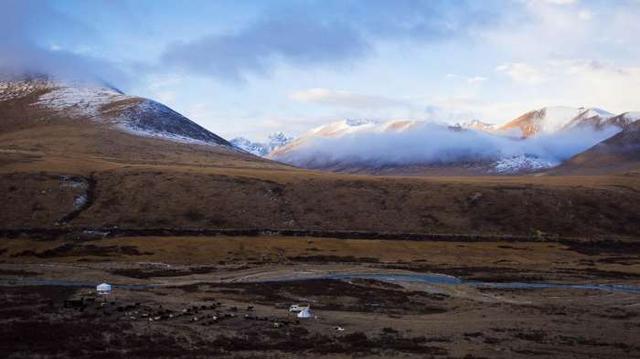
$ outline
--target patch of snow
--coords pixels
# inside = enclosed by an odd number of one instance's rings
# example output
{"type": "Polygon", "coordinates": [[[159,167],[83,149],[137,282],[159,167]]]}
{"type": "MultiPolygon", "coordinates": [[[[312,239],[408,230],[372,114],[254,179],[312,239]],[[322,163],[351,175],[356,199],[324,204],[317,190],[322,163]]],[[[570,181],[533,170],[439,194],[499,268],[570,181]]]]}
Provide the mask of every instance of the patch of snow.
{"type": "Polygon", "coordinates": [[[602,109],[598,108],[590,108],[580,114],[581,117],[588,118],[597,116],[603,118],[603,119],[607,119],[615,116],[614,114],[602,109]]]}
{"type": "Polygon", "coordinates": [[[86,205],[88,198],[86,194],[82,194],[77,196],[76,196],[74,200],[74,205],[75,209],[79,209],[86,205]]]}
{"type": "Polygon", "coordinates": [[[159,138],[172,141],[191,144],[212,145],[229,147],[225,140],[203,128],[194,122],[165,106],[152,100],[142,100],[138,104],[129,107],[121,111],[120,115],[115,120],[116,128],[128,133],[140,136],[147,137],[159,138]]]}
{"type": "Polygon", "coordinates": [[[188,144],[209,145],[214,145],[216,146],[220,144],[199,140],[189,137],[163,131],[157,131],[149,129],[144,129],[131,124],[127,123],[120,122],[115,126],[122,131],[134,135],[144,137],[157,138],[170,141],[188,144]]]}
{"type": "Polygon", "coordinates": [[[40,90],[46,89],[51,87],[51,83],[47,81],[43,80],[20,80],[22,81],[8,80],[9,81],[2,80],[0,83],[0,101],[4,101],[22,97],[31,93],[35,91],[40,90]]]}
{"type": "Polygon", "coordinates": [[[559,166],[560,162],[543,159],[535,156],[527,155],[518,155],[516,156],[508,157],[500,159],[492,164],[492,171],[496,173],[505,174],[510,174],[526,172],[531,172],[559,166]]]}
{"type": "Polygon", "coordinates": [[[79,115],[83,115],[91,117],[95,117],[99,116],[101,107],[115,101],[132,98],[112,89],[101,87],[79,86],[65,86],[55,88],[39,98],[37,105],[44,106],[57,111],[71,111],[79,115]]]}

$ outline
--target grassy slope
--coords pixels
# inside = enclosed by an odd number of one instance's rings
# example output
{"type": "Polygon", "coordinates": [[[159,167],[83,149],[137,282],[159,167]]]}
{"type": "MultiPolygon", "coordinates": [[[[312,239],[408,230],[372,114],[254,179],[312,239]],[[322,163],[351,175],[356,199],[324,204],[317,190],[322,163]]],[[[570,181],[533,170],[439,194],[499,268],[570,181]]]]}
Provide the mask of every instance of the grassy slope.
{"type": "Polygon", "coordinates": [[[560,174],[585,173],[594,174],[603,174],[615,172],[620,173],[631,173],[640,174],[640,122],[635,122],[627,127],[625,130],[579,154],[570,159],[555,171],[560,174]]]}
{"type": "Polygon", "coordinates": [[[190,145],[134,136],[118,132],[89,120],[71,120],[29,105],[29,99],[0,105],[0,118],[3,124],[0,135],[0,197],[6,199],[0,205],[0,222],[3,228],[39,227],[55,227],[58,220],[73,210],[73,200],[80,194],[78,189],[63,185],[60,175],[81,176],[94,182],[92,204],[66,225],[79,227],[178,228],[275,228],[434,233],[527,235],[541,231],[552,234],[590,237],[610,234],[631,237],[640,235],[640,178],[632,175],[610,176],[466,177],[378,177],[324,173],[297,169],[219,147],[190,145]]]}

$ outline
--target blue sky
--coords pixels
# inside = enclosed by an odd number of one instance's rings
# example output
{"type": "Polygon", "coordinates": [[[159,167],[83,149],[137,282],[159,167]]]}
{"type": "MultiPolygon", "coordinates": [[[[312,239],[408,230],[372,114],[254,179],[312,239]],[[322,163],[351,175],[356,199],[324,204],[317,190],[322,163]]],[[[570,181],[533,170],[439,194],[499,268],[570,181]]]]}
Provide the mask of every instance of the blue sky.
{"type": "Polygon", "coordinates": [[[0,40],[0,67],[53,72],[61,76],[96,75],[129,93],[159,100],[222,136],[262,139],[269,133],[282,130],[294,135],[326,122],[346,118],[397,119],[404,118],[454,122],[474,118],[493,123],[501,123],[534,108],[548,105],[597,106],[616,112],[640,109],[636,93],[640,83],[640,0],[529,0],[421,1],[417,0],[181,1],[75,1],[4,0],[0,6],[0,31],[9,35],[0,40]]]}

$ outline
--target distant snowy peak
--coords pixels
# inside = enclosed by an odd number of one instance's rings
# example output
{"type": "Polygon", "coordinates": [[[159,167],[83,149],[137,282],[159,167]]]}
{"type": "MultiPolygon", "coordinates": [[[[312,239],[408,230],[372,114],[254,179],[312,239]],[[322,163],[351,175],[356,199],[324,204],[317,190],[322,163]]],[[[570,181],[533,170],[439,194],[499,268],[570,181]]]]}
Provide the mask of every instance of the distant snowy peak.
{"type": "Polygon", "coordinates": [[[586,108],[582,107],[576,108],[570,107],[557,106],[553,107],[545,107],[538,110],[531,111],[515,119],[500,127],[499,130],[503,132],[511,132],[514,130],[520,130],[520,135],[525,138],[542,134],[551,134],[577,127],[591,127],[597,129],[601,129],[607,126],[612,125],[620,126],[622,122],[618,121],[612,121],[616,116],[608,111],[597,108],[586,108]]]}
{"type": "Polygon", "coordinates": [[[268,152],[270,152],[277,148],[284,146],[288,144],[294,140],[294,137],[288,136],[286,135],[282,132],[278,132],[270,135],[269,134],[267,146],[268,152]]]}
{"type": "Polygon", "coordinates": [[[614,125],[624,129],[628,128],[631,125],[635,123],[640,120],[640,112],[626,112],[621,114],[608,118],[606,122],[607,125],[614,125]]]}
{"type": "Polygon", "coordinates": [[[377,121],[369,120],[354,120],[348,119],[346,120],[336,121],[314,128],[305,135],[327,137],[335,137],[350,133],[359,131],[365,128],[369,128],[375,126],[377,123],[377,121]]]}
{"type": "Polygon", "coordinates": [[[488,132],[492,132],[496,130],[496,126],[494,124],[488,123],[476,119],[468,121],[455,123],[454,127],[455,127],[463,129],[471,129],[475,130],[488,132]]]}
{"type": "Polygon", "coordinates": [[[317,137],[340,137],[345,135],[366,132],[390,133],[406,131],[424,125],[427,121],[403,119],[394,119],[385,121],[362,119],[355,120],[347,119],[348,120],[335,121],[322,126],[317,127],[300,136],[299,140],[306,138],[317,137]]]}
{"type": "Polygon", "coordinates": [[[31,106],[39,107],[64,118],[75,119],[89,119],[122,131],[140,136],[159,138],[172,141],[214,145],[231,146],[228,142],[164,105],[151,100],[123,94],[120,90],[108,85],[101,85],[90,83],[68,82],[56,81],[43,76],[34,78],[5,81],[0,81],[0,101],[6,101],[23,98],[28,99],[31,106]]]}
{"type": "Polygon", "coordinates": [[[563,107],[547,107],[529,112],[502,126],[500,129],[506,131],[517,129],[521,131],[522,137],[529,137],[544,133],[553,133],[558,131],[580,114],[584,110],[579,108],[563,107]]]}
{"type": "Polygon", "coordinates": [[[271,152],[290,143],[295,138],[285,135],[282,131],[269,135],[267,143],[254,142],[243,137],[239,137],[235,138],[230,141],[233,146],[242,150],[261,157],[265,157],[271,152]]]}
{"type": "Polygon", "coordinates": [[[253,142],[243,137],[237,137],[230,140],[230,143],[235,147],[244,151],[260,157],[266,156],[269,152],[267,146],[263,143],[253,142]]]}
{"type": "Polygon", "coordinates": [[[609,118],[615,116],[614,114],[602,109],[596,108],[588,108],[590,109],[585,109],[579,116],[586,118],[595,117],[597,116],[603,118],[609,118]]]}

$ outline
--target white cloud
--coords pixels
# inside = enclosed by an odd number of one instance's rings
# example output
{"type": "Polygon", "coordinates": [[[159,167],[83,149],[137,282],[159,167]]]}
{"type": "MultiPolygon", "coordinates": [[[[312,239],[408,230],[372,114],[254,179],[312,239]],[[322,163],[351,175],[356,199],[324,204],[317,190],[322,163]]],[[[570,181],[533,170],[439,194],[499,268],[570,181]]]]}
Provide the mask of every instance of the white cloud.
{"type": "Polygon", "coordinates": [[[512,64],[500,66],[499,71],[505,72],[517,83],[524,83],[531,86],[544,86],[544,92],[549,97],[555,98],[556,103],[565,104],[601,107],[613,112],[636,110],[640,105],[637,99],[637,90],[640,86],[640,66],[622,66],[593,60],[577,59],[570,60],[553,60],[542,62],[536,65],[521,63],[516,66],[512,64]]]}
{"type": "Polygon", "coordinates": [[[466,76],[454,74],[449,73],[451,74],[447,74],[447,78],[454,79],[459,79],[470,85],[480,84],[480,83],[484,82],[489,79],[487,77],[481,76],[475,75],[477,76],[466,76]]]}
{"type": "Polygon", "coordinates": [[[446,127],[425,122],[414,123],[409,128],[393,126],[393,122],[379,124],[356,126],[336,137],[319,134],[309,134],[293,148],[273,155],[278,160],[300,166],[319,167],[345,164],[375,166],[447,163],[466,161],[494,161],[500,158],[509,158],[515,156],[534,156],[550,163],[558,163],[617,133],[619,129],[613,127],[600,131],[584,128],[579,128],[548,135],[537,136],[524,140],[476,131],[452,131],[446,127]]]}
{"type": "Polygon", "coordinates": [[[578,12],[578,17],[583,20],[587,21],[592,19],[593,15],[591,11],[587,9],[584,9],[578,12]]]}
{"type": "Polygon", "coordinates": [[[358,94],[346,91],[333,90],[322,88],[312,88],[291,93],[289,97],[296,101],[338,107],[362,109],[409,106],[406,102],[381,96],[358,94]]]}
{"type": "Polygon", "coordinates": [[[520,83],[529,84],[535,85],[543,82],[547,79],[542,72],[538,69],[530,65],[525,63],[518,62],[516,63],[508,63],[500,65],[495,69],[498,71],[506,74],[513,80],[520,83]]]}
{"type": "Polygon", "coordinates": [[[555,5],[570,5],[574,4],[578,2],[577,0],[532,0],[532,2],[543,3],[555,5]]]}

